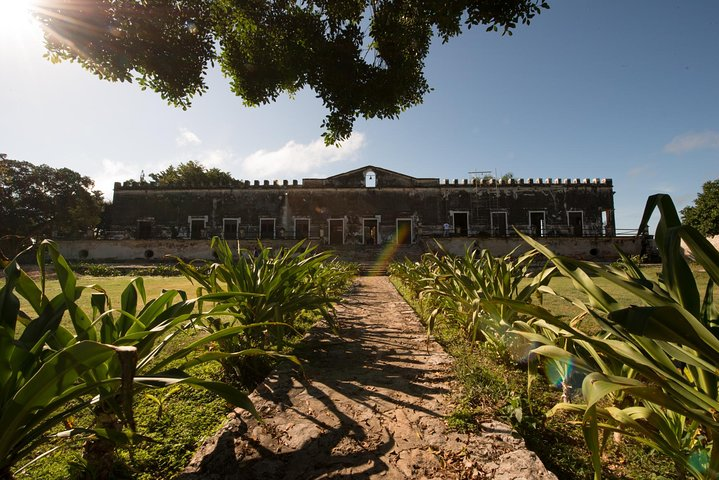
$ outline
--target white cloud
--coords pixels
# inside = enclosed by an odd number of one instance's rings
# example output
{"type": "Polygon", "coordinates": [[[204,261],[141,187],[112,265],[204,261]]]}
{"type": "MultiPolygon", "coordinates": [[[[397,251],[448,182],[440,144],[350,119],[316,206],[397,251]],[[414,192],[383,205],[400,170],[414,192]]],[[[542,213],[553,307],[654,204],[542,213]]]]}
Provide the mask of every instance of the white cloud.
{"type": "Polygon", "coordinates": [[[106,158],[101,160],[101,170],[99,174],[91,175],[95,183],[94,189],[100,190],[103,194],[106,201],[111,200],[113,195],[114,182],[122,182],[129,179],[133,179],[138,180],[141,172],[141,170],[137,165],[125,163],[121,161],[116,161],[106,158]]]}
{"type": "Polygon", "coordinates": [[[668,144],[664,146],[664,151],[667,153],[678,155],[697,150],[710,149],[719,149],[719,132],[708,130],[703,132],[691,132],[679,135],[673,138],[668,144]]]}
{"type": "Polygon", "coordinates": [[[258,150],[242,160],[240,167],[240,177],[247,179],[285,179],[296,178],[306,174],[318,175],[324,173],[323,170],[328,164],[353,161],[365,144],[365,136],[361,133],[353,133],[351,137],[345,141],[338,147],[325,145],[323,140],[319,139],[308,144],[299,144],[294,141],[290,141],[279,149],[274,151],[258,150]]]}
{"type": "Polygon", "coordinates": [[[194,145],[198,145],[202,143],[200,139],[196,134],[189,130],[185,128],[179,128],[180,133],[176,138],[176,142],[177,146],[182,147],[194,145]]]}
{"type": "MultiPolygon", "coordinates": [[[[249,180],[258,179],[291,179],[306,176],[318,176],[327,175],[326,166],[337,162],[350,162],[356,159],[358,153],[365,145],[364,134],[356,133],[338,147],[325,145],[322,139],[306,144],[302,144],[291,141],[275,151],[259,150],[242,159],[238,159],[237,155],[229,148],[203,149],[192,154],[185,152],[179,157],[169,161],[165,160],[150,164],[130,163],[106,158],[101,160],[99,171],[91,176],[95,182],[95,189],[102,191],[106,200],[112,200],[114,183],[132,179],[138,181],[143,170],[146,176],[146,181],[152,181],[147,175],[162,171],[171,164],[176,166],[190,160],[194,160],[208,168],[216,167],[229,172],[236,178],[249,180]]],[[[192,138],[197,136],[182,128],[182,136],[192,138]]]]}
{"type": "Polygon", "coordinates": [[[213,150],[207,150],[202,152],[195,156],[198,162],[207,168],[214,168],[216,167],[225,170],[227,165],[234,159],[234,153],[228,149],[215,149],[213,150]]]}

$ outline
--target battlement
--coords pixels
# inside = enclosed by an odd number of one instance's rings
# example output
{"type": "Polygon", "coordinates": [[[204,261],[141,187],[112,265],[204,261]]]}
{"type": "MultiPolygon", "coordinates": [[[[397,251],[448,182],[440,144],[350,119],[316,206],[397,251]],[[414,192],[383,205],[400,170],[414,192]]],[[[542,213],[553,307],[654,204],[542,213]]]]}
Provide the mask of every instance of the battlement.
{"type": "MultiPolygon", "coordinates": [[[[114,191],[127,190],[195,190],[199,189],[212,190],[243,189],[256,189],[325,188],[334,186],[329,179],[306,179],[302,181],[294,180],[266,180],[249,180],[239,181],[229,184],[219,184],[209,183],[173,185],[160,185],[155,182],[141,182],[135,181],[115,182],[114,191]]],[[[415,187],[466,187],[470,186],[479,187],[538,186],[593,186],[612,187],[613,183],[611,178],[545,178],[541,178],[498,179],[492,178],[452,179],[445,179],[441,182],[437,179],[422,179],[411,185],[415,187]]],[[[358,188],[362,185],[354,185],[358,188]]]]}
{"type": "Polygon", "coordinates": [[[131,180],[123,182],[114,182],[114,191],[123,190],[186,190],[190,189],[194,190],[199,189],[216,190],[256,188],[299,188],[303,185],[297,180],[288,181],[288,180],[265,180],[261,181],[259,180],[249,181],[251,180],[238,181],[229,184],[199,183],[171,185],[161,185],[156,182],[141,182],[131,180]]]}
{"type": "Polygon", "coordinates": [[[497,178],[488,178],[484,179],[480,178],[475,178],[471,179],[454,179],[451,181],[448,179],[444,179],[444,186],[450,186],[455,185],[464,186],[468,185],[481,186],[520,186],[543,185],[562,185],[577,186],[598,185],[610,187],[613,185],[611,178],[542,178],[521,178],[517,179],[513,178],[507,179],[497,178]]]}

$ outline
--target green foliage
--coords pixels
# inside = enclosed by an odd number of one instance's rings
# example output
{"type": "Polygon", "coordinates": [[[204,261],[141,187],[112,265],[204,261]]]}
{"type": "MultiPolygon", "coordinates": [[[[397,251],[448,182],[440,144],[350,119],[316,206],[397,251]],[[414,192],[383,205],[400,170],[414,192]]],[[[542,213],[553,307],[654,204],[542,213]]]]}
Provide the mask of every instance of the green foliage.
{"type": "Polygon", "coordinates": [[[487,30],[511,35],[518,24],[527,24],[548,5],[544,0],[516,0],[485,2],[462,0],[434,3],[413,1],[395,2],[354,1],[281,3],[268,1],[243,2],[234,0],[148,0],[82,1],[82,8],[77,8],[77,0],[51,0],[47,8],[38,9],[36,14],[45,27],[47,48],[52,61],[74,60],[101,78],[113,81],[137,81],[141,87],[157,91],[170,103],[187,108],[192,97],[206,90],[205,77],[208,64],[217,61],[230,79],[232,91],[242,98],[245,104],[254,106],[272,102],[282,93],[293,94],[306,87],[314,91],[330,112],[323,123],[326,143],[334,143],[348,137],[357,118],[394,118],[407,108],[420,104],[430,89],[424,76],[424,64],[432,38],[437,34],[444,42],[473,26],[482,26],[487,30]]]}
{"type": "Polygon", "coordinates": [[[211,338],[202,338],[161,359],[160,355],[174,336],[187,329],[200,314],[193,313],[198,301],[185,299],[185,294],[173,290],[165,292],[156,299],[147,300],[142,279],[137,277],[127,285],[121,296],[119,309],[113,309],[106,293],[98,286],[78,286],[74,273],[52,242],[44,241],[38,248],[37,259],[40,270],[40,286],[36,285],[13,261],[5,264],[5,284],[0,291],[0,417],[4,429],[0,433],[0,472],[8,476],[9,469],[17,460],[48,440],[48,434],[56,425],[82,409],[91,409],[95,418],[90,428],[73,428],[59,435],[86,438],[84,463],[88,471],[101,476],[111,469],[116,445],[136,441],[133,402],[134,393],[145,389],[186,384],[216,393],[231,403],[256,413],[246,393],[220,382],[200,379],[186,373],[189,368],[217,359],[195,354],[208,343],[235,333],[221,332],[211,338]],[[51,259],[60,288],[59,293],[51,298],[46,295],[45,257],[51,259]],[[85,293],[91,295],[92,313],[85,312],[78,302],[85,293]],[[27,310],[21,310],[18,295],[28,304],[27,310]]]}
{"type": "Polygon", "coordinates": [[[128,269],[106,264],[84,262],[72,266],[73,270],[76,274],[98,277],[140,276],[160,276],[164,277],[181,276],[181,272],[173,265],[163,265],[163,264],[138,267],[128,269]]]}
{"type": "Polygon", "coordinates": [[[103,200],[101,192],[92,189],[94,183],[90,178],[66,168],[57,169],[44,165],[37,166],[31,163],[1,158],[0,163],[0,236],[13,235],[38,237],[83,235],[98,224],[103,206],[103,200]]]}
{"type": "Polygon", "coordinates": [[[708,236],[719,235],[719,179],[706,182],[702,185],[702,191],[698,194],[693,206],[688,206],[681,210],[681,214],[685,225],[688,225],[693,227],[704,236],[708,236]]]}
{"type": "MultiPolygon", "coordinates": [[[[84,397],[101,388],[118,388],[125,383],[120,376],[107,375],[97,376],[93,372],[103,368],[116,357],[117,348],[89,338],[70,340],[64,336],[60,321],[67,308],[65,293],[49,300],[20,269],[15,260],[5,264],[5,284],[0,290],[0,422],[3,426],[0,436],[0,476],[8,476],[11,466],[45,440],[46,435],[52,427],[88,404],[84,397]],[[16,293],[23,295],[31,304],[36,315],[32,316],[22,311],[16,293]]],[[[74,286],[68,284],[68,294],[74,286]]]]}
{"type": "MultiPolygon", "coordinates": [[[[482,423],[490,419],[498,418],[513,425],[525,441],[530,449],[538,454],[546,466],[561,479],[590,478],[592,468],[580,433],[577,437],[574,427],[561,418],[545,418],[544,412],[552,407],[556,400],[556,391],[553,386],[541,381],[534,382],[531,387],[531,395],[525,390],[527,374],[523,364],[497,361],[496,352],[485,344],[469,345],[463,332],[454,323],[440,322],[435,325],[434,336],[455,359],[454,369],[459,388],[453,392],[457,397],[455,411],[447,420],[450,427],[462,432],[480,431],[482,423]]],[[[420,300],[407,283],[401,282],[398,276],[392,276],[392,281],[404,297],[426,323],[432,310],[427,304],[427,298],[420,300]]],[[[639,475],[629,475],[625,478],[646,478],[639,475]]],[[[642,455],[655,460],[652,456],[642,455]]],[[[657,468],[653,463],[652,470],[657,468]]]]}
{"type": "Polygon", "coordinates": [[[649,198],[642,222],[645,226],[655,208],[662,212],[655,236],[662,259],[662,274],[657,281],[648,279],[632,260],[622,254],[623,268],[608,267],[558,256],[528,236],[525,240],[550,259],[562,275],[572,279],[576,287],[588,296],[588,302],[576,302],[601,328],[600,334],[590,335],[581,330],[575,322],[567,322],[536,306],[502,301],[524,314],[534,317],[529,323],[515,324],[517,333],[540,345],[533,352],[554,362],[569,364],[586,374],[582,386],[583,404],[558,403],[552,412],[567,411],[580,413],[586,442],[590,449],[597,479],[600,475],[602,453],[611,432],[618,432],[671,458],[679,471],[700,479],[716,478],[719,473],[719,448],[714,448],[719,435],[716,413],[719,408],[719,374],[715,368],[719,358],[719,339],[716,332],[719,308],[714,300],[713,287],[719,279],[719,254],[695,228],[681,224],[673,203],[667,195],[656,195],[649,198]],[[680,249],[680,238],[690,246],[698,263],[711,279],[702,295],[696,280],[680,249]],[[593,279],[600,277],[635,297],[630,303],[620,303],[593,279]]]}
{"type": "Polygon", "coordinates": [[[240,182],[232,177],[230,173],[221,170],[215,167],[209,169],[194,161],[179,164],[178,167],[170,166],[158,173],[150,173],[149,177],[162,186],[183,186],[210,185],[210,184],[227,186],[240,184],[240,182]]]}
{"type": "Polygon", "coordinates": [[[197,320],[196,326],[212,336],[224,331],[235,331],[236,335],[219,339],[217,343],[223,356],[220,360],[227,376],[242,384],[251,385],[264,375],[267,369],[262,364],[267,361],[267,354],[279,358],[287,336],[294,332],[297,320],[306,312],[316,312],[324,317],[329,323],[333,324],[332,306],[343,292],[352,273],[331,260],[331,252],[317,253],[314,247],[303,247],[303,241],[288,249],[275,250],[259,246],[256,257],[250,250],[240,249],[235,256],[225,240],[214,237],[211,244],[217,259],[216,263],[202,262],[198,266],[178,259],[178,268],[192,281],[198,285],[198,292],[206,302],[221,301],[210,309],[207,316],[197,320]],[[243,356],[241,352],[254,352],[243,356]]]}
{"type": "Polygon", "coordinates": [[[488,343],[503,357],[511,358],[511,350],[516,347],[516,337],[507,334],[517,316],[516,312],[505,305],[489,301],[496,298],[511,299],[523,302],[529,301],[539,288],[548,283],[554,273],[554,269],[544,270],[528,283],[523,281],[527,276],[535,253],[525,254],[516,259],[512,258],[513,252],[497,259],[487,250],[467,249],[463,257],[448,255],[439,245],[439,253],[424,254],[421,264],[412,264],[408,262],[392,267],[391,273],[402,277],[403,281],[410,284],[420,297],[428,299],[434,309],[429,318],[428,331],[433,331],[436,319],[457,324],[471,342],[479,341],[488,343]]]}
{"type": "MultiPolygon", "coordinates": [[[[488,419],[497,417],[513,426],[524,439],[530,449],[538,454],[546,466],[560,478],[592,478],[593,466],[580,429],[567,420],[569,414],[558,412],[549,417],[544,414],[556,404],[559,395],[555,387],[562,387],[560,379],[544,361],[540,369],[546,376],[536,377],[527,387],[527,368],[538,367],[536,358],[528,363],[497,361],[496,351],[487,344],[468,345],[465,334],[456,323],[443,321],[435,323],[434,336],[454,358],[455,375],[461,388],[456,392],[459,396],[455,413],[448,418],[448,424],[460,431],[476,431],[488,419]]],[[[657,479],[673,478],[674,468],[671,463],[648,448],[626,437],[621,443],[606,445],[604,454],[607,464],[603,466],[603,474],[610,479],[628,478],[657,479]]],[[[427,298],[419,299],[411,281],[406,283],[399,280],[403,273],[392,275],[393,283],[426,323],[434,307],[430,305],[427,298]]],[[[558,284],[562,291],[575,293],[567,279],[555,276],[550,283],[558,284]]],[[[393,272],[422,267],[421,263],[406,262],[392,265],[393,272]]],[[[556,306],[553,295],[544,295],[543,303],[556,306]]],[[[575,369],[571,377],[573,387],[578,380],[575,364],[568,370],[575,369]]],[[[609,285],[608,289],[614,295],[621,292],[609,285]]],[[[522,322],[514,321],[514,330],[522,322]]],[[[606,283],[599,279],[597,283],[606,283]]]]}
{"type": "MultiPolygon", "coordinates": [[[[562,298],[578,307],[579,315],[568,319],[531,303],[531,295],[505,295],[502,288],[488,288],[487,285],[504,284],[502,270],[495,270],[488,261],[481,269],[468,252],[464,260],[442,257],[427,265],[394,267],[416,292],[432,300],[433,314],[471,334],[469,339],[476,340],[477,308],[487,312],[505,307],[515,311],[504,324],[493,321],[478,328],[485,338],[503,338],[517,334],[533,347],[528,361],[529,393],[541,370],[562,388],[562,398],[549,412],[550,416],[580,414],[576,422],[582,429],[596,477],[601,477],[603,456],[613,448],[611,439],[615,433],[660,453],[673,461],[680,476],[690,475],[698,479],[713,479],[719,477],[719,424],[715,415],[719,408],[719,338],[718,334],[719,308],[714,296],[714,284],[719,281],[719,253],[695,228],[682,224],[670,198],[664,194],[649,197],[640,229],[644,228],[656,208],[662,213],[654,236],[662,259],[662,271],[657,279],[647,277],[633,260],[620,252],[621,262],[607,266],[559,256],[537,241],[522,234],[523,239],[554,264],[553,269],[545,269],[528,284],[536,286],[534,293],[562,298]],[[710,277],[705,290],[700,290],[697,279],[680,250],[681,240],[690,247],[699,266],[710,277]],[[554,270],[572,282],[579,295],[561,296],[542,280],[554,274],[554,270]],[[571,395],[572,382],[583,378],[581,394],[571,395]],[[477,292],[492,292],[485,296],[477,292]]],[[[525,408],[522,400],[518,399],[504,406],[507,413],[526,429],[525,408]]]]}

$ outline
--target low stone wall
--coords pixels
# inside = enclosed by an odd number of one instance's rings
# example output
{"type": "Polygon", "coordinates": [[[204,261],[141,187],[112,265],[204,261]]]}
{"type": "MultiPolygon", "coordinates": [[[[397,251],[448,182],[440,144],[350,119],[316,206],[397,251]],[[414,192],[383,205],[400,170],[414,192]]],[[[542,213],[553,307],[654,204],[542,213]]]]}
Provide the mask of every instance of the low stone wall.
{"type": "MultiPolygon", "coordinates": [[[[75,241],[58,241],[61,253],[70,261],[108,261],[113,262],[142,261],[162,261],[167,256],[176,256],[186,259],[213,259],[209,240],[75,240],[75,241]]],[[[618,245],[627,255],[638,255],[641,251],[641,239],[630,237],[618,237],[614,238],[600,237],[569,238],[565,237],[545,237],[540,241],[558,254],[586,260],[612,261],[618,258],[614,245],[618,245]]],[[[460,255],[473,244],[479,248],[488,249],[497,256],[504,255],[517,248],[519,253],[529,250],[529,246],[518,237],[499,238],[443,237],[439,238],[425,238],[420,241],[420,246],[426,249],[436,249],[435,241],[440,242],[448,252],[460,255]]],[[[351,258],[354,251],[371,250],[376,251],[378,247],[356,245],[336,248],[341,257],[346,254],[351,258]]],[[[295,240],[263,240],[263,245],[276,248],[289,247],[295,244],[295,240]]],[[[239,244],[244,248],[252,249],[256,245],[254,241],[246,240],[239,244]]],[[[237,244],[230,241],[233,247],[237,244]]]]}
{"type": "MultiPolygon", "coordinates": [[[[637,255],[641,254],[642,239],[633,237],[545,237],[538,240],[557,254],[583,260],[604,261],[613,261],[619,258],[615,245],[628,255],[637,255]]],[[[518,253],[529,251],[529,245],[520,238],[516,237],[495,238],[481,238],[454,237],[433,239],[440,243],[447,252],[457,255],[462,255],[473,243],[477,248],[490,250],[494,255],[499,256],[507,254],[516,248],[518,253]]],[[[428,249],[435,249],[434,241],[430,241],[426,243],[428,249]]]]}
{"type": "MultiPolygon", "coordinates": [[[[210,245],[210,240],[76,240],[72,241],[59,241],[58,244],[62,255],[69,260],[76,261],[99,261],[124,262],[136,260],[144,262],[165,260],[167,256],[175,256],[185,259],[212,259],[213,255],[210,245]]],[[[277,248],[295,245],[295,240],[273,240],[262,243],[263,245],[277,248]]],[[[240,247],[252,249],[256,245],[255,241],[242,241],[240,247]]],[[[237,244],[230,241],[232,248],[237,244]]]]}

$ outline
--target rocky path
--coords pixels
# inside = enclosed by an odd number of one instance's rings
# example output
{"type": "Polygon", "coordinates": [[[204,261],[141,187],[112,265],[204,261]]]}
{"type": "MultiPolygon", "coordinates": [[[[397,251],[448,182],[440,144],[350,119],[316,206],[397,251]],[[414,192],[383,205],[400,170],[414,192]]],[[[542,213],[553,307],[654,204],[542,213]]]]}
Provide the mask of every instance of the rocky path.
{"type": "Polygon", "coordinates": [[[368,479],[440,479],[471,478],[545,480],[556,479],[511,431],[509,427],[498,422],[484,424],[481,435],[448,432],[444,418],[451,410],[452,360],[437,343],[427,341],[426,333],[414,313],[384,276],[359,278],[355,290],[337,311],[342,335],[337,336],[324,326],[315,327],[298,353],[306,364],[304,377],[289,366],[278,369],[253,393],[252,398],[264,418],[264,423],[258,423],[245,413],[231,414],[227,424],[197,452],[181,478],[185,480],[206,479],[314,479],[335,478],[368,479]]]}

